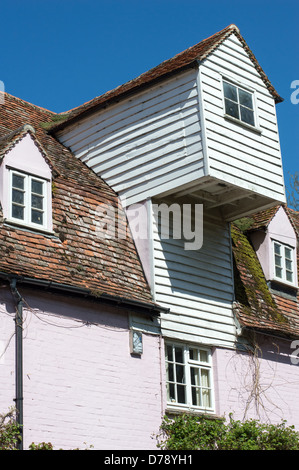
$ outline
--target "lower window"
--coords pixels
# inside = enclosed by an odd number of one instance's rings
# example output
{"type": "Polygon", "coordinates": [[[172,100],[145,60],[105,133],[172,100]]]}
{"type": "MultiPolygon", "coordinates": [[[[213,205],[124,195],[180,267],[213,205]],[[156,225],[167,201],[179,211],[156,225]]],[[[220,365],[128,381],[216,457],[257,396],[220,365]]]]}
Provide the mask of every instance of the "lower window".
{"type": "Polygon", "coordinates": [[[214,411],[212,381],[212,374],[211,351],[208,349],[195,346],[180,344],[166,343],[165,347],[166,353],[166,372],[167,394],[167,401],[168,405],[176,407],[198,409],[206,411],[214,411]]]}

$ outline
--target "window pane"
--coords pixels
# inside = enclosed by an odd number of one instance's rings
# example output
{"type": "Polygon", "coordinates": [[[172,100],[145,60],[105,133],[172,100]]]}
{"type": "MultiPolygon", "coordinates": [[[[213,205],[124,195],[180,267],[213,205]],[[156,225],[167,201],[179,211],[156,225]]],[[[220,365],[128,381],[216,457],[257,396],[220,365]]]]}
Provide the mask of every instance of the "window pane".
{"type": "Polygon", "coordinates": [[[286,247],[285,248],[285,256],[288,260],[292,260],[292,250],[290,248],[286,247]]]}
{"type": "Polygon", "coordinates": [[[166,353],[166,357],[168,361],[173,361],[173,353],[172,346],[168,345],[167,344],[166,353]]]}
{"type": "Polygon", "coordinates": [[[199,385],[200,383],[200,377],[199,372],[200,372],[198,368],[195,368],[191,367],[191,385],[199,385]]]}
{"type": "Polygon", "coordinates": [[[12,192],[12,202],[19,204],[24,205],[24,192],[22,191],[16,190],[18,189],[13,189],[12,192]]]}
{"type": "Polygon", "coordinates": [[[253,110],[253,106],[252,95],[249,93],[243,90],[239,89],[239,101],[241,105],[245,106],[250,109],[253,110]]]}
{"type": "Polygon", "coordinates": [[[286,271],[286,277],[287,281],[292,282],[293,282],[293,273],[290,271],[286,271]]]}
{"type": "Polygon", "coordinates": [[[13,174],[12,179],[12,186],[15,187],[13,188],[24,189],[24,177],[16,174],[13,174]]]}
{"type": "Polygon", "coordinates": [[[277,255],[275,255],[275,265],[279,267],[281,267],[281,257],[277,255]]]}
{"type": "Polygon", "coordinates": [[[281,253],[280,249],[281,249],[280,245],[279,245],[276,243],[274,243],[274,250],[275,254],[276,254],[280,255],[281,253]]]}
{"type": "Polygon", "coordinates": [[[40,209],[42,210],[43,208],[43,198],[41,196],[33,195],[31,197],[31,204],[33,208],[40,209]]]}
{"type": "Polygon", "coordinates": [[[13,203],[12,208],[12,217],[17,219],[24,220],[24,208],[20,206],[14,205],[13,203]]]}
{"type": "Polygon", "coordinates": [[[227,99],[225,99],[225,110],[226,114],[227,114],[238,119],[239,119],[239,112],[238,105],[235,103],[227,99]]]}
{"type": "Polygon", "coordinates": [[[39,211],[32,209],[31,214],[31,222],[34,223],[41,225],[43,225],[43,213],[39,211]]]}
{"type": "Polygon", "coordinates": [[[185,383],[184,374],[184,366],[180,365],[176,365],[176,381],[180,383],[185,383]]]}
{"type": "Polygon", "coordinates": [[[275,273],[276,277],[281,278],[282,278],[282,268],[276,267],[275,269],[275,273]]]}
{"type": "Polygon", "coordinates": [[[31,185],[32,192],[41,195],[43,195],[43,182],[38,181],[36,180],[32,180],[31,185]]]}
{"type": "Polygon", "coordinates": [[[167,364],[167,380],[170,381],[174,381],[174,368],[173,364],[169,363],[171,364],[167,364]]]}
{"type": "Polygon", "coordinates": [[[192,387],[192,405],[197,406],[201,406],[201,402],[200,389],[198,388],[192,387]]]}
{"type": "Polygon", "coordinates": [[[241,114],[241,119],[242,121],[247,123],[251,125],[254,125],[254,116],[253,111],[250,110],[241,106],[240,108],[241,114]]]}
{"type": "Polygon", "coordinates": [[[175,402],[175,388],[174,384],[167,384],[167,400],[173,402],[175,402]]]}
{"type": "Polygon", "coordinates": [[[205,362],[208,363],[209,361],[208,356],[208,352],[204,350],[201,350],[200,353],[200,360],[201,362],[205,362]]]}
{"type": "Polygon", "coordinates": [[[199,361],[199,350],[195,348],[190,348],[189,351],[189,355],[190,359],[195,361],[199,361]]]}
{"type": "Polygon", "coordinates": [[[206,387],[209,387],[210,386],[209,379],[209,371],[207,370],[201,370],[201,384],[206,387]]]}
{"type": "Polygon", "coordinates": [[[285,264],[286,262],[286,269],[290,271],[291,271],[293,270],[292,265],[292,261],[287,259],[286,258],[285,264]]]}
{"type": "Polygon", "coordinates": [[[175,362],[180,363],[184,363],[183,354],[183,349],[181,348],[175,347],[175,362]]]}
{"type": "Polygon", "coordinates": [[[228,83],[224,82],[224,94],[225,98],[227,98],[236,102],[238,102],[237,92],[237,88],[234,86],[228,83]]]}
{"type": "Polygon", "coordinates": [[[177,399],[178,403],[186,403],[186,397],[185,390],[185,386],[181,385],[178,385],[177,388],[177,399]]]}
{"type": "Polygon", "coordinates": [[[202,406],[207,407],[211,407],[210,390],[208,389],[202,389],[202,406]]]}

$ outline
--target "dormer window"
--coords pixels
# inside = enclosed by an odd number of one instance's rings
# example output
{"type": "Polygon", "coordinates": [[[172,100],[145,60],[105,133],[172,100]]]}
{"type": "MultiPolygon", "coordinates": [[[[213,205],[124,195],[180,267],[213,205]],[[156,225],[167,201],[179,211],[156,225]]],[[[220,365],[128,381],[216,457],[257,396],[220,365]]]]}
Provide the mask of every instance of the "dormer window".
{"type": "Polygon", "coordinates": [[[46,214],[47,202],[47,190],[46,192],[47,181],[36,177],[32,175],[22,173],[17,171],[11,170],[10,187],[10,214],[9,219],[16,222],[23,223],[27,225],[31,225],[35,227],[46,228],[47,218],[46,214]]]}
{"type": "Polygon", "coordinates": [[[42,233],[53,234],[52,219],[52,168],[49,164],[48,158],[35,135],[34,129],[29,126],[23,126],[11,135],[6,141],[7,149],[4,155],[0,161],[0,201],[2,206],[4,222],[11,225],[16,225],[20,228],[41,231],[42,233]]]}
{"type": "Polygon", "coordinates": [[[275,279],[281,282],[292,284],[295,282],[294,275],[295,274],[294,269],[295,264],[294,261],[294,248],[283,244],[277,241],[273,241],[274,261],[274,273],[275,279]]]}
{"type": "Polygon", "coordinates": [[[256,126],[254,111],[254,93],[227,81],[223,81],[224,103],[224,109],[225,115],[233,119],[241,122],[251,126],[256,126]]]}

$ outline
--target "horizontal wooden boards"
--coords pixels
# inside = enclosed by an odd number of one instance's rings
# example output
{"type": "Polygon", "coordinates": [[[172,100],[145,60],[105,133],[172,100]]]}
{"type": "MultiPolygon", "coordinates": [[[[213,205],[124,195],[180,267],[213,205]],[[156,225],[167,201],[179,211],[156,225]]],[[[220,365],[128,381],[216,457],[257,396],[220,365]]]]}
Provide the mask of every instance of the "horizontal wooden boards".
{"type": "Polygon", "coordinates": [[[171,190],[187,181],[203,176],[204,170],[198,102],[197,79],[197,70],[191,70],[173,78],[99,112],[60,134],[60,140],[67,146],[84,162],[105,180],[120,196],[126,205],[132,204],[161,193],[161,189],[171,190]]]}
{"type": "Polygon", "coordinates": [[[161,316],[162,334],[167,337],[209,344],[233,346],[235,329],[232,312],[232,305],[234,296],[233,287],[232,266],[229,225],[221,221],[209,220],[204,213],[203,244],[201,250],[184,250],[184,240],[170,238],[162,240],[159,221],[155,218],[153,247],[154,255],[155,298],[157,303],[170,308],[170,312],[161,316]]]}

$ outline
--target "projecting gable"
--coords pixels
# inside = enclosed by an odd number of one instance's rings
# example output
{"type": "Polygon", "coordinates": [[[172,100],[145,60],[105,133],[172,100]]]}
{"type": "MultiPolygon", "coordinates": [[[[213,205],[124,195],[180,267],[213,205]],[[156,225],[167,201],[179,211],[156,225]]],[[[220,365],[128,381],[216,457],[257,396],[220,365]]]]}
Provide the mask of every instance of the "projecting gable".
{"type": "Polygon", "coordinates": [[[227,182],[270,198],[275,198],[279,201],[285,202],[284,184],[274,97],[264,79],[265,75],[258,67],[237,35],[233,33],[222,42],[200,65],[200,80],[202,95],[202,102],[206,139],[207,158],[210,176],[215,177],[227,182]],[[240,106],[230,94],[224,90],[225,83],[232,85],[232,89],[238,97],[241,92],[251,99],[252,105],[240,106]],[[237,107],[249,115],[250,119],[246,121],[236,117],[237,107]],[[226,107],[226,103],[231,104],[231,112],[226,107]],[[225,93],[230,98],[225,100],[225,93]]]}

